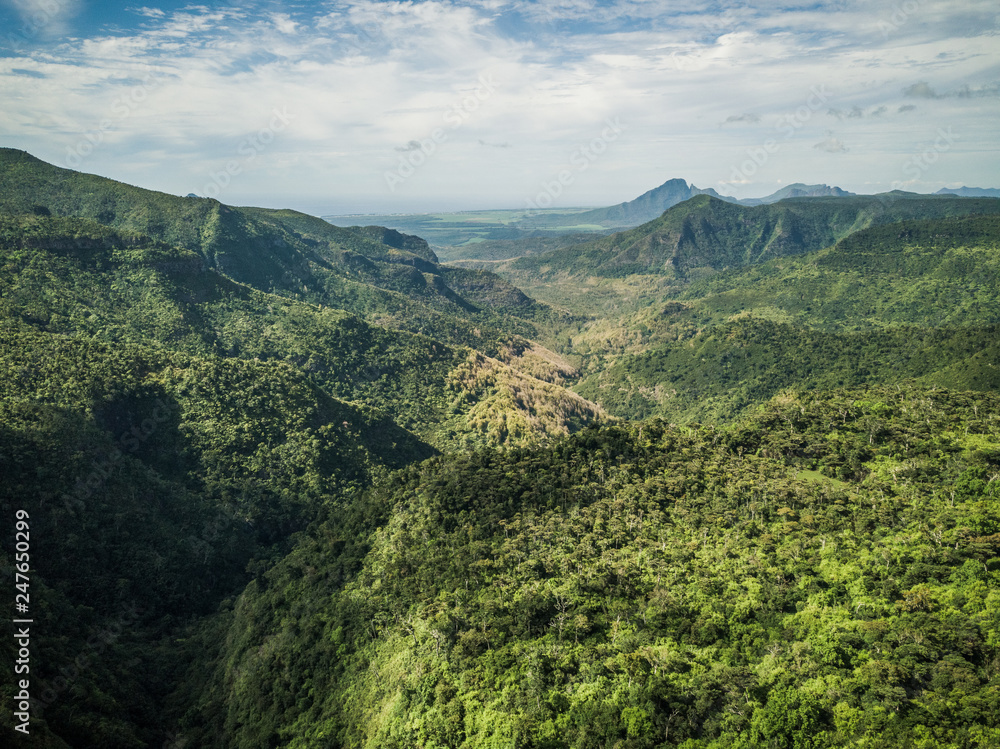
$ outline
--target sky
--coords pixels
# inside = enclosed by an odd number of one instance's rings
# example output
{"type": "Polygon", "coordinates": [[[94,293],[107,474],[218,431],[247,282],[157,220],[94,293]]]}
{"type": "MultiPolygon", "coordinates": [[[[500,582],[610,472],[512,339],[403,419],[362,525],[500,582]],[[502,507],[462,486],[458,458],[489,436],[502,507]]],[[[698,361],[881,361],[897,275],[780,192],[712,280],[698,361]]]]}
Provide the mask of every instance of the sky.
{"type": "Polygon", "coordinates": [[[691,0],[439,0],[328,2],[155,3],[78,0],[0,0],[0,146],[18,148],[54,164],[173,194],[215,197],[229,204],[295,208],[315,215],[609,205],[628,200],[674,177],[736,197],[762,197],[789,183],[828,184],[863,194],[898,189],[929,193],[946,186],[1000,187],[1000,8],[994,0],[781,0],[698,2],[691,0]]]}

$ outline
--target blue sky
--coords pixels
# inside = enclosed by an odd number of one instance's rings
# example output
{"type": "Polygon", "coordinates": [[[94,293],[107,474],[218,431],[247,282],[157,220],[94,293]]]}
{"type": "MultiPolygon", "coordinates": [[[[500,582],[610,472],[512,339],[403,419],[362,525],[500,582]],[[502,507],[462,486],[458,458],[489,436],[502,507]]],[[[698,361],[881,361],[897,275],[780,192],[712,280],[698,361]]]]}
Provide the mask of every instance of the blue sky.
{"type": "Polygon", "coordinates": [[[228,203],[298,208],[312,213],[389,212],[545,205],[606,205],[630,199],[674,176],[739,197],[760,196],[791,182],[834,184],[859,193],[899,188],[928,193],[944,186],[1000,187],[1000,12],[994,0],[836,0],[832,2],[640,0],[353,2],[139,3],[78,0],[0,0],[0,145],[21,148],[53,163],[176,194],[210,195],[228,203]]]}

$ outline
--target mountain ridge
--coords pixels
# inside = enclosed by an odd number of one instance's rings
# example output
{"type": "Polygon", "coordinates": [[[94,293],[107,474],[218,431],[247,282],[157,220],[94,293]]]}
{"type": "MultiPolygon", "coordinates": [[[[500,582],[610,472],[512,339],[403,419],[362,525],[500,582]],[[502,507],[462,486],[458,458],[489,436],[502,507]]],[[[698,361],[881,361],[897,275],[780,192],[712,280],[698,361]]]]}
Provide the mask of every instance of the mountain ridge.
{"type": "Polygon", "coordinates": [[[722,195],[712,188],[701,189],[681,178],[673,178],[632,200],[606,208],[596,209],[573,215],[574,219],[582,223],[600,224],[609,228],[633,226],[653,220],[675,205],[699,195],[707,195],[728,202],[748,206],[765,205],[789,198],[826,197],[848,197],[856,194],[823,184],[811,185],[796,183],[784,187],[769,195],[759,198],[738,199],[731,196],[722,195]]]}
{"type": "Polygon", "coordinates": [[[996,188],[989,188],[967,187],[963,186],[958,188],[942,188],[933,194],[937,195],[946,194],[957,195],[961,197],[987,197],[1000,198],[1000,189],[996,188]]]}
{"type": "Polygon", "coordinates": [[[684,279],[775,257],[796,254],[829,246],[858,229],[905,219],[984,213],[1000,213],[1000,201],[986,198],[965,198],[958,200],[950,196],[926,196],[902,193],[889,193],[884,195],[811,198],[789,198],[761,206],[744,206],[701,195],[678,204],[647,224],[595,240],[509,261],[498,268],[516,283],[528,273],[550,275],[557,272],[618,278],[636,274],[653,274],[684,279]]]}
{"type": "MultiPolygon", "coordinates": [[[[30,522],[32,634],[32,735],[39,747],[125,749],[147,746],[345,748],[710,749],[992,746],[1000,742],[1000,622],[996,616],[1000,574],[1000,200],[916,195],[792,197],[753,207],[696,194],[644,225],[584,244],[537,243],[550,252],[506,264],[507,276],[443,265],[427,241],[384,227],[332,227],[307,214],[176,198],[0,153],[0,515],[30,522]],[[552,293],[573,302],[564,314],[533,300],[552,293]]],[[[0,567],[11,577],[22,565],[14,533],[0,535],[0,567]]],[[[0,679],[0,699],[14,705],[14,682],[0,679]]],[[[18,645],[6,637],[0,655],[13,664],[18,645]]]]}
{"type": "Polygon", "coordinates": [[[0,148],[0,212],[88,218],[116,229],[134,232],[198,253],[209,268],[267,293],[276,293],[351,311],[364,317],[378,309],[383,323],[420,334],[422,319],[473,318],[476,324],[461,332],[459,325],[437,326],[449,342],[476,346],[480,341],[470,332],[474,326],[496,337],[501,332],[532,335],[535,329],[532,318],[545,311],[497,276],[443,268],[425,240],[378,227],[343,229],[298,211],[231,207],[212,199],[183,198],[53,166],[22,151],[0,148]],[[453,286],[475,287],[476,302],[464,298],[453,286]]]}

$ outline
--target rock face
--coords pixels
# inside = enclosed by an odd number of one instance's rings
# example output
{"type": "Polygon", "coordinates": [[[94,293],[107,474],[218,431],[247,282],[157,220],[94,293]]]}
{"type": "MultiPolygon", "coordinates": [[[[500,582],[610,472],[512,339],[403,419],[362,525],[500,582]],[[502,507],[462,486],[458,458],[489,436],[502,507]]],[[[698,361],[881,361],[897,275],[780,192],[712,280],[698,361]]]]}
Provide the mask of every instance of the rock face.
{"type": "Polygon", "coordinates": [[[698,195],[705,194],[731,202],[736,202],[734,198],[721,195],[711,188],[701,189],[689,184],[683,179],[675,178],[668,181],[633,200],[605,208],[596,209],[574,216],[575,220],[582,224],[599,224],[609,227],[622,227],[635,226],[656,219],[673,206],[698,195]]]}

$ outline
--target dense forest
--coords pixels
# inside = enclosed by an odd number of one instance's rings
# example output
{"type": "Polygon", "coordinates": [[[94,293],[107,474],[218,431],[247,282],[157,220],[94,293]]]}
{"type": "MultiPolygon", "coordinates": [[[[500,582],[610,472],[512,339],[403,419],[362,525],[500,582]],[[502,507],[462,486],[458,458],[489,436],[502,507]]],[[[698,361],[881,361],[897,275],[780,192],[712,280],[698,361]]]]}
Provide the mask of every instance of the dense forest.
{"type": "Polygon", "coordinates": [[[188,688],[209,697],[186,717],[196,743],[243,747],[534,747],[989,746],[1000,740],[1000,694],[997,690],[1000,523],[1000,435],[997,396],[889,388],[810,395],[783,394],[754,417],[727,428],[671,426],[661,421],[588,430],[547,447],[501,453],[489,450],[433,459],[396,475],[361,498],[356,523],[381,522],[367,538],[358,526],[328,524],[244,592],[198,646],[213,658],[213,683],[204,690],[202,665],[192,670],[188,688]]]}
{"type": "MultiPolygon", "coordinates": [[[[420,238],[378,227],[339,228],[304,214],[165,195],[48,165],[20,151],[0,151],[0,514],[30,518],[32,746],[53,747],[633,748],[989,747],[1000,743],[1000,200],[906,195],[797,198],[751,208],[696,195],[643,226],[596,240],[528,240],[523,259],[492,264],[517,252],[482,242],[479,268],[449,266],[420,238]]],[[[0,567],[14,580],[14,535],[0,538],[0,567]]],[[[11,674],[17,645],[8,637],[0,651],[11,674]]],[[[13,705],[15,684],[4,678],[0,698],[13,705]]],[[[2,730],[19,741],[7,709],[2,730]]]]}

